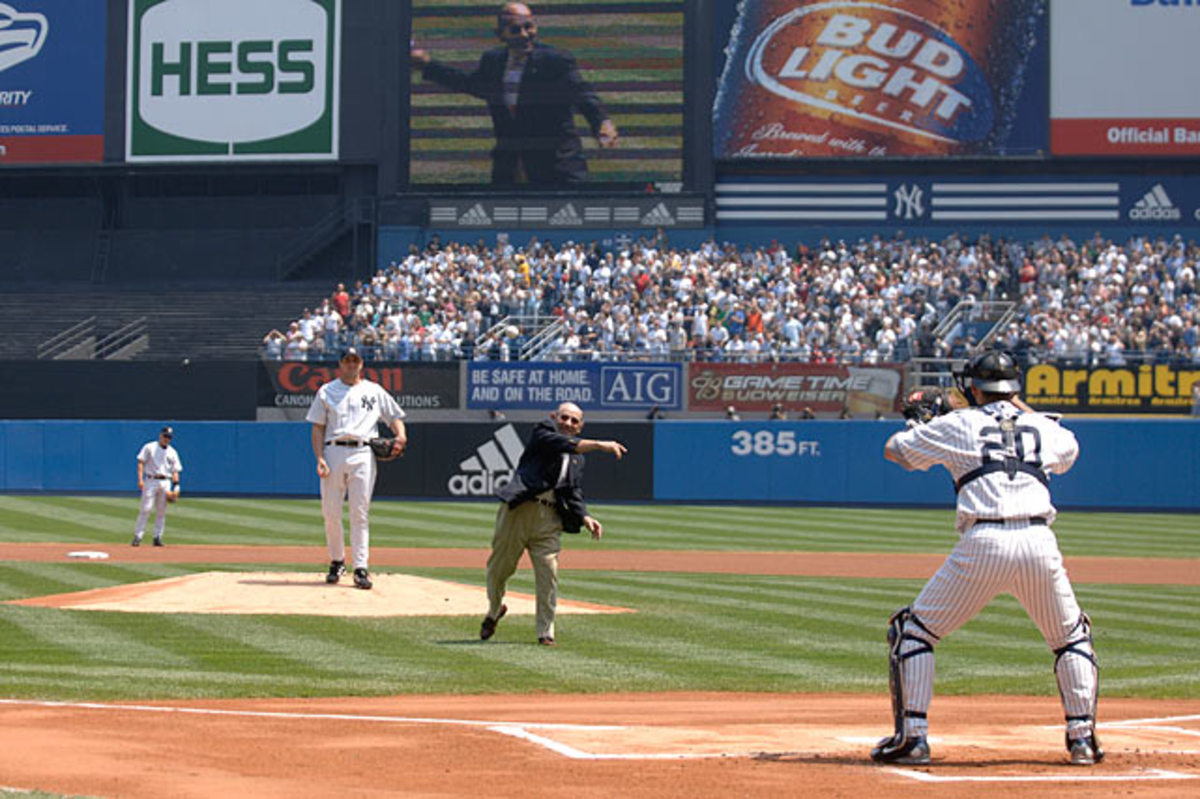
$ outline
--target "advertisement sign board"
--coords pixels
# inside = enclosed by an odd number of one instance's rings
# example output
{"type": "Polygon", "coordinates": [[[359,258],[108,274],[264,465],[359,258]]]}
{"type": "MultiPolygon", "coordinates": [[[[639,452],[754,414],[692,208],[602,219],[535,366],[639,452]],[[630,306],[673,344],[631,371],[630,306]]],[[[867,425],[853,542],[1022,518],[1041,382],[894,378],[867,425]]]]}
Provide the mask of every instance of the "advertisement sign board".
{"type": "Polygon", "coordinates": [[[930,174],[881,177],[874,179],[729,180],[716,183],[716,221],[725,224],[831,223],[854,224],[902,224],[907,230],[924,224],[953,225],[965,223],[1045,226],[1047,222],[1164,226],[1173,229],[1200,224],[1200,180],[1190,176],[1098,175],[1087,176],[1044,174],[1016,179],[1005,175],[991,178],[930,174]]]}
{"type": "Polygon", "coordinates": [[[297,160],[334,159],[338,156],[340,0],[130,0],[129,12],[126,158],[131,161],[297,160]]]}
{"type": "Polygon", "coordinates": [[[807,408],[816,413],[847,412],[854,417],[869,418],[878,413],[890,413],[896,410],[902,383],[902,366],[884,365],[864,367],[829,364],[789,363],[765,364],[706,363],[693,365],[689,372],[689,409],[693,411],[720,411],[732,406],[739,411],[768,411],[777,403],[790,412],[798,412],[807,408]]]}
{"type": "Polygon", "coordinates": [[[473,409],[535,409],[552,408],[563,402],[573,402],[584,410],[647,410],[656,406],[663,410],[682,409],[682,365],[669,363],[638,363],[628,364],[588,362],[552,363],[541,362],[501,363],[479,362],[468,365],[467,407],[473,409]]]}
{"type": "Polygon", "coordinates": [[[0,164],[99,162],[103,157],[103,143],[106,4],[88,0],[12,0],[0,3],[0,164]]]}
{"type": "MultiPolygon", "coordinates": [[[[366,378],[378,383],[393,395],[403,409],[455,409],[459,407],[459,368],[457,363],[434,364],[385,363],[372,363],[362,371],[366,378]]],[[[319,387],[337,376],[337,365],[331,362],[315,363],[292,361],[263,361],[259,370],[258,391],[258,407],[308,409],[319,387]]]]}
{"type": "MultiPolygon", "coordinates": [[[[533,425],[529,423],[424,423],[413,427],[405,457],[381,466],[377,480],[375,496],[416,496],[446,499],[490,499],[497,489],[511,479],[533,425]]],[[[587,423],[586,437],[621,441],[632,454],[620,461],[601,453],[587,454],[585,462],[584,491],[588,500],[648,500],[653,498],[653,425],[649,423],[587,423]]],[[[480,535],[486,538],[491,530],[481,530],[480,535]]]]}
{"type": "Polygon", "coordinates": [[[1052,154],[1072,156],[1195,156],[1200,154],[1200,107],[1196,102],[1195,76],[1200,68],[1200,54],[1194,44],[1200,36],[1200,9],[1190,0],[1051,0],[1050,122],[1052,154]]]}
{"type": "Polygon", "coordinates": [[[714,151],[717,159],[790,159],[820,157],[883,157],[1039,154],[1045,151],[1046,0],[962,0],[952,3],[935,0],[743,0],[731,27],[715,24],[717,32],[729,31],[728,42],[718,41],[715,50],[727,53],[714,104],[714,151]]]}
{"type": "Polygon", "coordinates": [[[1049,363],[1030,366],[1025,376],[1025,398],[1035,409],[1068,412],[1131,414],[1187,414],[1200,404],[1200,369],[1168,364],[1146,364],[1133,366],[1085,367],[1049,363]]]}

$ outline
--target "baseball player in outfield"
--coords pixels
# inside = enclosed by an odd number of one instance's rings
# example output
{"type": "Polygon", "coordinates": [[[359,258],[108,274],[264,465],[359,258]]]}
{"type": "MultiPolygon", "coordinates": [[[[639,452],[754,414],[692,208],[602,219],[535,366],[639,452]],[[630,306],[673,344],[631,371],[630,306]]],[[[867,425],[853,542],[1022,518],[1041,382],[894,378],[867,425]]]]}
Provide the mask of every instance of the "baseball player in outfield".
{"type": "Polygon", "coordinates": [[[339,361],[339,376],[319,389],[306,417],[311,424],[311,443],[319,477],[326,539],[331,562],[326,582],[334,585],[345,572],[345,547],[342,504],[348,497],[355,587],[368,590],[372,588],[369,572],[369,508],[377,474],[376,458],[367,443],[375,435],[380,419],[388,424],[401,452],[406,445],[407,439],[403,410],[392,396],[380,386],[362,376],[363,360],[356,348],[342,350],[339,361]]]}
{"type": "Polygon", "coordinates": [[[915,765],[930,763],[926,716],[933,694],[934,649],[939,642],[979,613],[998,593],[1009,592],[1019,600],[1055,655],[1054,670],[1066,718],[1066,743],[1072,765],[1093,765],[1104,757],[1095,734],[1098,674],[1089,617],[1079,607],[1051,527],[1056,514],[1048,489],[1049,475],[1067,473],[1079,455],[1076,438],[1053,418],[1036,412],[1019,398],[1020,372],[1011,356],[1001,352],[985,352],[974,357],[956,377],[971,406],[941,415],[891,436],[885,446],[885,458],[911,471],[942,465],[952,474],[957,492],[956,526],[960,537],[949,557],[909,606],[894,613],[889,622],[889,678],[896,731],[871,751],[873,761],[915,765]]]}
{"type": "Polygon", "coordinates": [[[173,428],[166,426],[160,430],[157,440],[146,443],[141,449],[137,457],[137,477],[138,487],[141,492],[141,505],[131,546],[140,546],[144,535],[145,527],[151,509],[155,509],[155,522],[153,534],[153,544],[157,547],[162,547],[167,503],[178,496],[180,485],[180,474],[183,468],[179,454],[172,446],[173,428]]]}

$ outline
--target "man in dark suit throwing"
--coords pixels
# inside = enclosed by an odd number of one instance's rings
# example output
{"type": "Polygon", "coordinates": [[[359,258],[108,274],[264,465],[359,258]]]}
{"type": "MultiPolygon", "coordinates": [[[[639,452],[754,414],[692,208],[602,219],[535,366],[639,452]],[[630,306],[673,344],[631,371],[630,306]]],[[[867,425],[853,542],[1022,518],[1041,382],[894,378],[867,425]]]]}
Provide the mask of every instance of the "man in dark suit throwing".
{"type": "Polygon", "coordinates": [[[535,574],[537,606],[536,628],[539,645],[553,646],[558,578],[557,570],[561,531],[576,533],[586,526],[595,541],[602,537],[602,524],[588,513],[582,490],[583,454],[598,451],[610,453],[619,460],[626,452],[626,447],[617,441],[582,439],[583,413],[574,403],[562,403],[549,419],[535,426],[511,480],[495,492],[503,502],[497,513],[491,552],[487,562],[486,575],[489,610],[481,625],[480,638],[487,641],[494,634],[498,621],[508,612],[503,600],[506,583],[515,571],[523,551],[528,550],[535,574]]]}
{"type": "Polygon", "coordinates": [[[520,3],[507,3],[499,10],[496,34],[505,45],[485,52],[471,74],[437,62],[424,49],[411,50],[411,64],[422,69],[424,78],[456,91],[468,93],[487,102],[497,141],[492,153],[492,184],[504,186],[526,183],[542,186],[565,186],[584,182],[587,172],[582,143],[575,129],[574,113],[577,109],[586,118],[601,147],[614,147],[618,138],[617,129],[587,82],[581,76],[571,53],[537,42],[537,21],[529,7],[520,3]]]}

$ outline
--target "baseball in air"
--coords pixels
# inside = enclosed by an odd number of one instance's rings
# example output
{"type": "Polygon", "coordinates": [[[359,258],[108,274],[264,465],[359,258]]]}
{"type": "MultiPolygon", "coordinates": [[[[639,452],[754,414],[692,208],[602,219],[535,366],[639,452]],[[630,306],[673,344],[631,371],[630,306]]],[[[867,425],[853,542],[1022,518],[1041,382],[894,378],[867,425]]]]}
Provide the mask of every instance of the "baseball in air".
{"type": "Polygon", "coordinates": [[[505,330],[505,335],[509,338],[515,338],[520,335],[520,330],[517,326],[513,325],[508,325],[505,330]]]}

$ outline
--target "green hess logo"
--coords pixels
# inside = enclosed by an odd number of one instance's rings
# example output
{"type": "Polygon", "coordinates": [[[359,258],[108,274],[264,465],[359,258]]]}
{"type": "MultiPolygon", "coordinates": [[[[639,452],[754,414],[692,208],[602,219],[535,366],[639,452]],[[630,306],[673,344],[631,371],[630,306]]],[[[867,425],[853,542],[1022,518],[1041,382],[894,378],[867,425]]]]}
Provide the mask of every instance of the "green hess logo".
{"type": "Polygon", "coordinates": [[[340,0],[130,0],[126,158],[131,161],[332,159],[338,157],[338,85],[340,0]]]}

